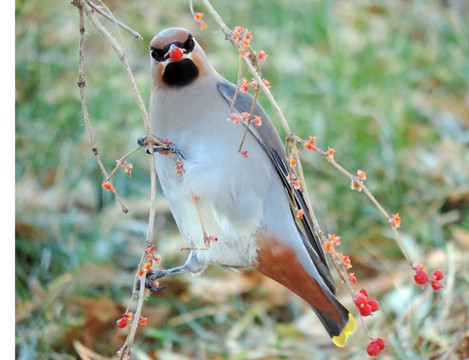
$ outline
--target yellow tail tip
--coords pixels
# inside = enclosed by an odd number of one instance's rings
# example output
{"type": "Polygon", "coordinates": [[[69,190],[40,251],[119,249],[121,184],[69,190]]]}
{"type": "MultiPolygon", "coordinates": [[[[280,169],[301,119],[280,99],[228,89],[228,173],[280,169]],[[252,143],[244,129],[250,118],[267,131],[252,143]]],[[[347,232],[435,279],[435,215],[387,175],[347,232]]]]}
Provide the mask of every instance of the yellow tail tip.
{"type": "Polygon", "coordinates": [[[349,317],[347,322],[339,335],[332,337],[332,340],[335,345],[339,347],[343,347],[345,345],[349,335],[355,331],[356,327],[356,323],[354,318],[351,313],[349,313],[349,317]]]}

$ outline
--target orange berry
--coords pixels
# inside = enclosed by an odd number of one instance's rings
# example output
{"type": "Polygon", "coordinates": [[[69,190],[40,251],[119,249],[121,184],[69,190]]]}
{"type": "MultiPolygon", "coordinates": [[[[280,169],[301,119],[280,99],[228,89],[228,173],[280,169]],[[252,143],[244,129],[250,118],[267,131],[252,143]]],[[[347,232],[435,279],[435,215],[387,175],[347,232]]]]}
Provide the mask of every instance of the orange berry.
{"type": "Polygon", "coordinates": [[[301,209],[300,208],[297,212],[297,216],[299,219],[303,219],[304,215],[304,211],[301,209]]]}

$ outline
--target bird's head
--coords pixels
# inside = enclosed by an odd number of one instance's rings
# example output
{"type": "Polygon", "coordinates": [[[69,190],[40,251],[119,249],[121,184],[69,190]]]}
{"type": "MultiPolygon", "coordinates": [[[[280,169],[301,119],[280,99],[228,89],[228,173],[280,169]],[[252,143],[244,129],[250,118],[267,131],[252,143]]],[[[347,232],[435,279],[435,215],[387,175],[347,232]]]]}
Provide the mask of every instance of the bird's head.
{"type": "Polygon", "coordinates": [[[204,52],[188,30],[181,28],[168,28],[157,34],[150,42],[150,51],[153,77],[156,84],[160,87],[183,87],[192,83],[199,77],[211,69],[204,52]]]}

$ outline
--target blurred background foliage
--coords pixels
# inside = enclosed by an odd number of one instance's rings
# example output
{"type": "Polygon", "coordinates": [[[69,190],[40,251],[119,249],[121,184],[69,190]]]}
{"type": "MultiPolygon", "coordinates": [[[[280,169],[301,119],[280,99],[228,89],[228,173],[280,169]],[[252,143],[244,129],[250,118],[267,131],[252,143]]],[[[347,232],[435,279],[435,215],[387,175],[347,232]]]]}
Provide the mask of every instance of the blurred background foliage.
{"type": "MultiPolygon", "coordinates": [[[[368,175],[367,185],[390,213],[399,212],[402,218],[401,233],[412,257],[432,270],[439,267],[446,273],[445,288],[436,294],[413,284],[412,273],[392,239],[390,229],[370,202],[315,153],[302,151],[310,194],[323,231],[342,235],[341,251],[351,256],[359,288],[365,287],[373,298],[380,300],[382,310],[366,321],[373,335],[385,338],[387,347],[380,357],[392,359],[469,359],[468,305],[469,301],[469,4],[462,0],[381,1],[309,0],[213,0],[213,4],[230,28],[240,24],[253,32],[252,46],[269,54],[262,71],[295,133],[304,138],[314,135],[320,148],[334,147],[337,160],[353,173],[362,168],[368,175]]],[[[111,194],[100,189],[103,178],[91,150],[83,121],[77,84],[78,50],[78,12],[69,2],[16,0],[16,350],[18,359],[72,359],[77,358],[100,359],[114,357],[127,333],[114,325],[130,300],[133,281],[147,227],[149,203],[148,157],[142,150],[130,159],[134,166],[131,180],[121,170],[113,180],[131,213],[124,215],[111,194]]],[[[314,314],[302,301],[268,279],[252,272],[236,273],[214,268],[199,277],[179,276],[161,281],[170,286],[163,292],[150,296],[143,310],[149,324],[137,331],[136,355],[142,359],[364,359],[368,340],[360,321],[352,341],[343,349],[334,348],[314,314]]],[[[116,160],[135,147],[137,138],[144,135],[141,118],[126,76],[112,50],[87,20],[85,51],[86,96],[98,149],[108,170],[113,169],[116,160]]],[[[143,43],[101,19],[121,42],[147,105],[150,91],[148,44],[154,34],[169,26],[189,27],[202,45],[217,71],[235,83],[238,57],[206,13],[207,30],[200,31],[190,15],[188,0],[128,1],[111,0],[106,3],[116,17],[143,35],[143,43]]],[[[175,227],[163,197],[159,196],[156,241],[163,268],[183,263],[187,254],[178,251],[185,243],[175,227]]],[[[339,283],[341,300],[351,309],[355,308],[350,297],[339,283]]],[[[260,100],[277,125],[277,119],[264,98],[260,100]]],[[[206,11],[195,1],[196,11],[206,11]]]]}

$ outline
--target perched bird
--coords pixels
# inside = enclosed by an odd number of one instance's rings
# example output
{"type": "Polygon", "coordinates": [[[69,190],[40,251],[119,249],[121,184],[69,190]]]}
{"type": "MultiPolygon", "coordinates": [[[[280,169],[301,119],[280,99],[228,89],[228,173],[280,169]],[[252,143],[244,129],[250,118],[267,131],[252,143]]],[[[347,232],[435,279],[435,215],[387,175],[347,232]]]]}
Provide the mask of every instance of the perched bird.
{"type": "Polygon", "coordinates": [[[156,279],[183,272],[201,273],[211,264],[227,268],[256,269],[266,276],[280,283],[310,304],[337,346],[344,346],[348,337],[355,329],[355,319],[335,297],[335,286],[321,244],[314,231],[310,214],[300,189],[292,188],[289,179],[290,171],[285,156],[285,148],[277,132],[260,105],[256,104],[254,114],[261,117],[262,125],[249,127],[243,146],[246,157],[238,151],[247,124],[234,124],[228,120],[231,110],[238,114],[249,112],[253,103],[253,97],[247,93],[238,92],[233,108],[232,103],[237,86],[221,77],[208,62],[206,55],[189,31],[181,28],[168,28],[155,36],[150,43],[152,82],[150,113],[152,131],[159,138],[171,145],[172,157],[165,151],[156,154],[157,175],[176,222],[190,249],[188,260],[183,266],[148,273],[146,286],[150,288],[156,279]],[[304,211],[302,219],[297,219],[293,204],[304,211]]]}

